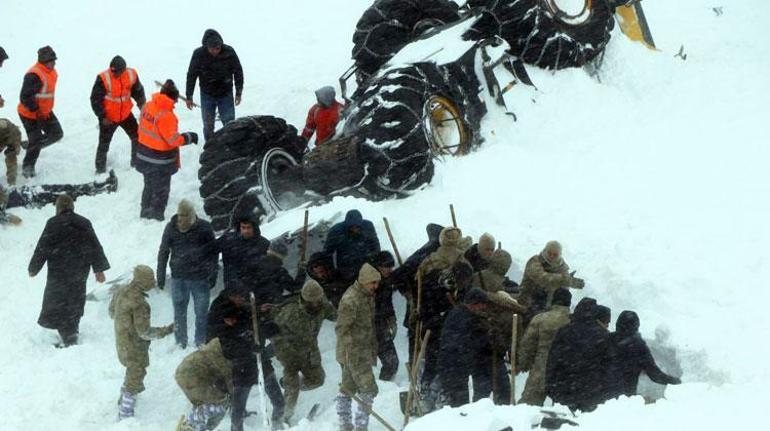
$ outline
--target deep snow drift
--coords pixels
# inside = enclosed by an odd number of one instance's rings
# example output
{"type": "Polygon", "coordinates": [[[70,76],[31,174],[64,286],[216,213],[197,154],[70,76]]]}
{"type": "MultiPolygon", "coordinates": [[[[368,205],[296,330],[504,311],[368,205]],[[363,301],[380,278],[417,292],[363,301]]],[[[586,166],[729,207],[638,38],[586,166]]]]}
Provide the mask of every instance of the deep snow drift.
{"type": "MultiPolygon", "coordinates": [[[[427,222],[449,223],[448,203],[456,204],[459,225],[474,238],[489,230],[516,259],[511,276],[517,280],[524,262],[552,238],[565,243],[565,258],[587,281],[585,292],[613,308],[613,317],[625,308],[638,310],[646,337],[662,322],[670,326],[674,343],[682,350],[685,385],[667,389],[668,400],[646,407],[639,398],[615,400],[578,419],[583,429],[736,429],[757,424],[770,396],[768,292],[769,271],[770,157],[765,128],[770,85],[762,72],[769,66],[770,42],[763,27],[770,17],[763,1],[727,2],[718,17],[710,4],[695,0],[668,2],[646,0],[645,9],[660,52],[652,52],[615,32],[607,50],[600,83],[579,69],[551,73],[528,68],[539,91],[518,98],[516,124],[492,106],[482,125],[486,141],[478,152],[440,164],[432,184],[408,199],[374,203],[344,197],[310,211],[313,221],[356,207],[379,228],[383,246],[387,243],[380,217],[388,216],[404,256],[424,242],[427,222]],[[688,60],[673,57],[683,44],[688,60]]],[[[0,92],[8,103],[0,114],[17,122],[15,110],[22,74],[34,61],[37,48],[50,43],[57,52],[59,77],[56,107],[66,138],[42,153],[34,183],[91,182],[98,129],[87,99],[94,80],[116,53],[124,56],[152,94],[154,79],[173,78],[181,87],[190,55],[207,27],[216,28],[240,55],[246,78],[243,103],[237,114],[273,114],[301,127],[316,88],[333,82],[348,67],[353,27],[369,0],[234,1],[225,3],[140,0],[125,8],[106,2],[3,1],[0,43],[11,57],[0,71],[0,92]]],[[[63,351],[52,348],[56,335],[35,325],[46,274],[29,279],[25,267],[52,207],[37,210],[12,210],[25,220],[20,227],[0,227],[0,316],[0,412],[0,428],[6,430],[170,430],[189,404],[172,379],[175,368],[187,352],[176,349],[171,338],[153,343],[145,393],[141,394],[135,419],[116,424],[116,402],[124,371],[116,359],[112,326],[104,302],[88,302],[81,326],[81,345],[63,351]]],[[[75,210],[91,219],[112,265],[107,278],[116,277],[140,262],[154,266],[163,223],[138,220],[141,176],[128,168],[128,140],[118,131],[108,159],[121,180],[118,194],[79,199],[75,210]]],[[[484,401],[461,409],[445,410],[415,422],[409,430],[526,428],[537,410],[527,407],[498,407],[484,401]]],[[[334,362],[333,326],[326,324],[320,337],[328,381],[322,389],[300,395],[298,414],[321,401],[324,411],[314,424],[299,429],[335,430],[333,403],[340,370],[334,362]]],[[[200,146],[182,149],[182,170],[173,178],[168,217],[182,197],[194,199],[199,209],[197,163],[200,146]]],[[[399,426],[398,387],[405,388],[406,375],[401,370],[395,384],[382,384],[374,408],[399,426]]],[[[151,294],[154,325],[168,324],[173,318],[168,291],[151,294]]],[[[268,237],[299,226],[302,211],[293,210],[262,227],[268,237]]],[[[201,131],[200,113],[179,107],[180,129],[201,131]]],[[[258,396],[254,390],[248,406],[256,409],[258,396]]],[[[405,358],[403,330],[397,341],[405,358]]]]}

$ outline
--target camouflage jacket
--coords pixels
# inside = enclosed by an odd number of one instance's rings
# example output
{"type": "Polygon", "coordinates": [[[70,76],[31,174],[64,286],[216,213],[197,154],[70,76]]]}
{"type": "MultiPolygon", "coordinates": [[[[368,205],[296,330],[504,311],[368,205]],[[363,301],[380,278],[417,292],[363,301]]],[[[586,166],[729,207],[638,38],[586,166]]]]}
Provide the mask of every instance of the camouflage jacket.
{"type": "Polygon", "coordinates": [[[344,294],[339,307],[336,328],[337,343],[336,350],[336,358],[339,363],[354,370],[376,365],[377,353],[377,344],[374,327],[374,294],[369,292],[356,281],[344,294]]]}
{"type": "Polygon", "coordinates": [[[562,260],[559,265],[553,266],[548,263],[540,254],[538,254],[529,259],[526,265],[522,280],[520,287],[520,294],[517,299],[521,305],[530,306],[533,302],[546,301],[539,306],[546,308],[550,306],[553,293],[560,287],[569,287],[571,280],[569,273],[569,266],[562,260]]]}
{"type": "Polygon", "coordinates": [[[218,404],[224,401],[226,394],[233,394],[232,367],[231,362],[224,357],[219,338],[215,338],[198,350],[188,355],[177,368],[175,375],[177,381],[191,400],[194,405],[207,404],[218,404]]]}
{"type": "Polygon", "coordinates": [[[149,359],[148,352],[150,340],[161,338],[169,334],[174,329],[167,327],[162,328],[150,326],[150,306],[146,299],[146,292],[154,286],[146,286],[134,280],[130,284],[118,288],[114,294],[109,307],[110,316],[114,319],[114,326],[118,358],[123,366],[140,366],[145,367],[149,365],[149,359]]]}
{"type": "Polygon", "coordinates": [[[274,322],[278,325],[279,333],[271,339],[277,358],[283,363],[291,362],[305,364],[319,351],[317,339],[323,320],[333,321],[337,319],[337,312],[329,301],[325,300],[321,308],[316,313],[308,312],[298,297],[282,306],[274,316],[274,322]]]}
{"type": "Polygon", "coordinates": [[[545,379],[545,373],[548,355],[552,343],[559,329],[569,323],[570,319],[570,314],[569,307],[560,305],[555,305],[548,311],[535,316],[527,328],[519,346],[518,357],[518,367],[523,371],[530,371],[530,379],[541,379],[544,385],[545,379]]]}

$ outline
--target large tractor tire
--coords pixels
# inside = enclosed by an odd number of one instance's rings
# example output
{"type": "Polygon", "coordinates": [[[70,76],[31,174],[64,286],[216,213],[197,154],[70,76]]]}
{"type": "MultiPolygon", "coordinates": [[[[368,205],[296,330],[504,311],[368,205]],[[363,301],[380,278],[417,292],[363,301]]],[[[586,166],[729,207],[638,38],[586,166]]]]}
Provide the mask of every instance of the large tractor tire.
{"type": "Polygon", "coordinates": [[[595,58],[604,50],[610,38],[610,33],[614,25],[614,11],[605,0],[494,0],[481,1],[476,0],[470,5],[483,10],[482,15],[465,37],[474,40],[500,36],[508,42],[512,54],[520,58],[526,63],[542,68],[555,70],[573,67],[581,67],[595,58]]]}
{"type": "Polygon", "coordinates": [[[237,119],[216,132],[213,138],[207,142],[200,157],[200,194],[204,201],[204,210],[211,219],[212,227],[219,232],[231,226],[233,219],[245,213],[252,213],[261,216],[283,209],[281,205],[294,206],[283,202],[287,195],[304,192],[301,180],[301,171],[297,172],[294,167],[300,163],[306,146],[305,140],[298,136],[297,130],[282,119],[271,116],[252,116],[237,119]]]}
{"type": "Polygon", "coordinates": [[[454,22],[459,20],[458,5],[451,0],[378,0],[366,10],[358,22],[353,37],[353,44],[352,57],[359,70],[366,77],[371,76],[397,52],[404,46],[432,28],[454,22]]]}
{"type": "Polygon", "coordinates": [[[457,62],[444,66],[438,66],[434,63],[418,63],[411,66],[390,70],[361,90],[350,110],[341,136],[354,138],[358,148],[357,158],[364,167],[364,177],[358,190],[371,199],[380,199],[403,196],[429,182],[434,174],[434,160],[437,156],[466,154],[480,142],[479,131],[480,120],[487,110],[479,96],[480,85],[473,69],[475,49],[470,51],[457,62]]]}

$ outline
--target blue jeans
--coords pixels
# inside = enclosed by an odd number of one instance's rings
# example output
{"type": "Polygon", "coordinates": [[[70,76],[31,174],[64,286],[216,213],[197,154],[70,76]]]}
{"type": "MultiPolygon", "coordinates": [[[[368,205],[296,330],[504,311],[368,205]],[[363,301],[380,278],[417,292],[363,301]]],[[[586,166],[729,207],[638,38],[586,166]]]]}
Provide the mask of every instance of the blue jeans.
{"type": "Polygon", "coordinates": [[[216,98],[201,92],[201,108],[203,123],[203,130],[204,140],[207,141],[213,136],[215,120],[217,109],[223,126],[235,119],[235,110],[234,99],[232,95],[216,98]]]}
{"type": "Polygon", "coordinates": [[[195,342],[196,346],[205,344],[206,336],[207,317],[210,299],[210,290],[207,280],[187,280],[172,278],[171,282],[172,290],[172,297],[174,309],[175,335],[176,343],[181,345],[186,346],[188,341],[187,324],[187,311],[190,295],[193,299],[195,316],[195,342]]]}

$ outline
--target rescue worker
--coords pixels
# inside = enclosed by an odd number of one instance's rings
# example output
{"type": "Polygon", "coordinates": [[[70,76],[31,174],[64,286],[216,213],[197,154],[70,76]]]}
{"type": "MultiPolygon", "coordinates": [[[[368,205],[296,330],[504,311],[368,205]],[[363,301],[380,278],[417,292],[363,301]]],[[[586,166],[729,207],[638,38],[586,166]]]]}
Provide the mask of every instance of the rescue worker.
{"type": "MultiPolygon", "coordinates": [[[[677,348],[670,342],[670,329],[664,324],[656,326],[654,339],[649,339],[645,340],[656,363],[663,369],[668,370],[670,375],[677,378],[681,378],[683,373],[680,360],[677,356],[677,348]]],[[[643,396],[647,403],[652,403],[664,397],[665,393],[666,385],[657,383],[651,380],[646,374],[641,374],[639,380],[637,393],[643,396]]]]}
{"type": "Polygon", "coordinates": [[[559,288],[554,293],[550,310],[535,316],[526,330],[518,348],[517,359],[518,363],[517,369],[524,372],[529,372],[520,402],[525,404],[542,406],[546,397],[545,389],[546,367],[552,343],[559,329],[570,322],[571,293],[565,288],[559,288]]]}
{"type": "Polygon", "coordinates": [[[391,381],[395,376],[398,369],[399,360],[394,341],[397,331],[396,313],[393,304],[393,293],[395,289],[392,276],[395,265],[394,256],[388,251],[382,251],[372,255],[367,259],[368,263],[380,272],[382,279],[375,295],[375,331],[378,347],[378,357],[382,366],[378,378],[385,381],[391,381]]]}
{"type": "Polygon", "coordinates": [[[307,272],[308,276],[320,284],[324,291],[326,296],[335,308],[338,307],[339,303],[349,284],[345,281],[340,273],[334,266],[332,257],[323,252],[316,252],[311,255],[307,264],[307,272]]]}
{"type": "Polygon", "coordinates": [[[250,284],[250,267],[266,254],[271,242],[261,235],[258,218],[253,214],[244,214],[238,217],[234,217],[232,228],[221,235],[216,241],[217,252],[222,254],[223,277],[225,289],[236,286],[246,286],[250,284]]]}
{"type": "Polygon", "coordinates": [[[113,296],[109,306],[109,313],[114,322],[114,326],[118,358],[121,364],[126,367],[124,383],[121,389],[118,418],[119,420],[134,416],[134,411],[137,395],[144,391],[145,387],[143,382],[149,362],[149,349],[150,341],[162,338],[172,333],[174,328],[173,323],[163,327],[152,327],[150,323],[151,310],[146,298],[148,291],[155,287],[155,279],[152,269],[145,265],[137,265],[133,271],[133,277],[130,283],[117,289],[113,296]]]}
{"type": "Polygon", "coordinates": [[[334,136],[344,105],[340,103],[335,99],[336,95],[334,87],[330,86],[325,86],[315,91],[317,103],[312,106],[308,113],[305,126],[302,132],[302,136],[308,141],[315,133],[316,137],[315,145],[317,146],[325,142],[334,136]]]}
{"type": "Polygon", "coordinates": [[[584,280],[574,276],[575,271],[569,272],[569,267],[562,257],[562,245],[556,241],[549,241],[541,252],[529,259],[526,265],[520,286],[520,293],[517,299],[520,304],[528,308],[523,320],[525,328],[535,315],[546,310],[550,305],[553,292],[560,287],[570,287],[582,290],[585,284],[584,280]]]}
{"type": "Polygon", "coordinates": [[[325,378],[325,372],[322,365],[320,351],[318,345],[318,334],[324,320],[336,321],[337,312],[325,296],[322,287],[313,279],[306,281],[299,294],[286,302],[287,303],[274,312],[274,321],[279,330],[278,335],[274,336],[271,341],[277,358],[283,366],[283,376],[281,380],[286,404],[284,418],[288,422],[294,414],[299,392],[315,389],[323,385],[325,378]]]}
{"type": "Polygon", "coordinates": [[[9,120],[4,118],[0,118],[0,151],[3,151],[5,155],[6,173],[6,182],[8,186],[15,186],[17,177],[17,157],[21,150],[21,134],[19,128],[9,120]]]}
{"type": "Polygon", "coordinates": [[[380,251],[380,244],[374,226],[371,221],[365,220],[359,211],[354,209],[347,212],[345,220],[332,226],[328,232],[324,250],[327,254],[334,257],[336,267],[348,283],[352,283],[355,279],[361,266],[369,255],[380,251]]]}
{"type": "Polygon", "coordinates": [[[152,100],[146,103],[142,109],[138,137],[136,168],[144,177],[144,186],[141,202],[141,218],[163,221],[170,190],[171,176],[176,173],[181,165],[179,147],[198,142],[198,136],[195,132],[178,133],[178,121],[173,109],[179,97],[179,92],[173,81],[169,79],[163,84],[159,93],[153,94],[152,100]]]}
{"type": "Polygon", "coordinates": [[[191,412],[181,417],[176,431],[202,431],[208,429],[214,429],[225,416],[233,390],[231,363],[224,356],[219,338],[215,338],[197,350],[185,357],[176,370],[174,379],[192,404],[191,412]]]}
{"type": "Polygon", "coordinates": [[[478,242],[470,247],[464,255],[466,260],[472,265],[475,273],[485,269],[489,266],[489,260],[497,247],[497,244],[494,237],[488,233],[483,233],[478,242]]]}
{"type": "Polygon", "coordinates": [[[49,45],[38,49],[38,61],[25,74],[20,95],[20,102],[17,109],[28,138],[28,145],[23,162],[22,173],[27,179],[35,176],[35,166],[40,153],[43,148],[59,141],[63,136],[62,128],[54,112],[53,112],[58,74],[55,68],[57,57],[53,49],[49,45]]]}
{"type": "Polygon", "coordinates": [[[339,420],[340,429],[344,431],[367,430],[369,415],[367,405],[370,409],[378,390],[372,369],[377,363],[377,342],[374,327],[374,295],[381,279],[380,273],[370,265],[365,263],[360,269],[357,279],[345,293],[340,303],[335,331],[337,339],[336,358],[342,369],[341,381],[336,399],[336,408],[339,420]],[[359,405],[353,419],[352,406],[352,395],[356,395],[366,406],[359,405]]]}
{"type": "Polygon", "coordinates": [[[107,156],[112,138],[118,127],[122,128],[126,133],[131,141],[131,166],[135,167],[138,135],[138,124],[132,112],[133,105],[132,97],[141,111],[146,101],[145,92],[135,68],[128,68],[124,59],[118,55],[111,60],[109,68],[98,75],[92,89],[90,98],[92,109],[99,122],[99,137],[96,155],[95,164],[97,174],[106,173],[107,156]]]}

